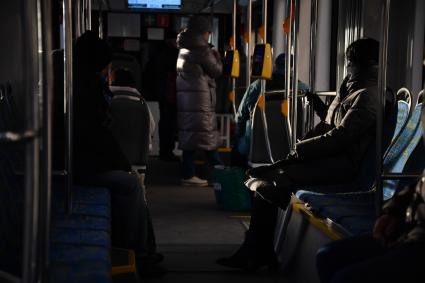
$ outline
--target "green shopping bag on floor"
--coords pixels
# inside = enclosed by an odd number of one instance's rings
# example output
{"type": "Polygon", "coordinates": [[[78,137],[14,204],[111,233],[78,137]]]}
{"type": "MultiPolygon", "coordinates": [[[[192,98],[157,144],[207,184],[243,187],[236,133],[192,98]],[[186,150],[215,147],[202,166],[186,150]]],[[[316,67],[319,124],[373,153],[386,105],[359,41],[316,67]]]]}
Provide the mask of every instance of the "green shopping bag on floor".
{"type": "Polygon", "coordinates": [[[212,177],[215,195],[217,204],[224,210],[235,211],[246,211],[251,209],[251,193],[248,189],[244,184],[246,179],[245,172],[242,168],[236,167],[232,167],[216,166],[213,170],[212,177]]]}

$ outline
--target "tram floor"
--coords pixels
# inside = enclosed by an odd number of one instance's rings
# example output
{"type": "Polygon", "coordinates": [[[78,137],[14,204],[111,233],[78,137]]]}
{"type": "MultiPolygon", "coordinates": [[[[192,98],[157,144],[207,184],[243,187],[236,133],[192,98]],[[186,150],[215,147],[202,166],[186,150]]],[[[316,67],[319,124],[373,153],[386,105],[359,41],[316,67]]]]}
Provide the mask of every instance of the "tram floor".
{"type": "Polygon", "coordinates": [[[155,230],[158,249],[165,256],[162,266],[169,271],[161,278],[143,278],[142,282],[201,282],[205,283],[214,282],[259,282],[282,282],[282,278],[270,275],[267,270],[261,271],[254,274],[248,274],[242,271],[229,269],[215,264],[217,258],[230,255],[236,250],[243,238],[246,230],[242,222],[247,220],[247,213],[226,212],[219,209],[215,202],[213,187],[184,187],[179,185],[179,163],[166,163],[153,159],[149,170],[150,176],[148,182],[148,200],[155,230]]]}

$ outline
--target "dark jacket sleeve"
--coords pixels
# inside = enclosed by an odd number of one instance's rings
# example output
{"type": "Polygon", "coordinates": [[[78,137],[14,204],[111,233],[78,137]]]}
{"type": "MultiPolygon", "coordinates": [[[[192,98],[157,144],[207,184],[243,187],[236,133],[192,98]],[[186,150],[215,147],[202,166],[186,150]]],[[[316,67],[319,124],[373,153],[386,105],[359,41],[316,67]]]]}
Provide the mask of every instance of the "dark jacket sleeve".
{"type": "Polygon", "coordinates": [[[222,63],[220,59],[216,58],[214,54],[212,49],[206,46],[205,50],[202,55],[203,55],[200,64],[207,75],[212,78],[218,78],[222,73],[222,63]]]}
{"type": "Polygon", "coordinates": [[[314,112],[319,116],[320,120],[324,121],[326,117],[326,113],[328,112],[329,105],[328,107],[320,98],[316,93],[312,92],[307,92],[306,95],[307,99],[311,104],[312,102],[314,112]]]}
{"type": "MultiPolygon", "coordinates": [[[[371,127],[374,127],[376,118],[376,106],[373,101],[375,94],[370,92],[366,89],[363,89],[359,94],[342,119],[340,124],[331,130],[322,135],[301,141],[302,142],[297,143],[297,153],[300,158],[314,158],[337,154],[343,151],[348,151],[351,145],[361,139],[365,132],[369,131],[371,127]]],[[[340,107],[344,107],[343,103],[340,107]]]]}

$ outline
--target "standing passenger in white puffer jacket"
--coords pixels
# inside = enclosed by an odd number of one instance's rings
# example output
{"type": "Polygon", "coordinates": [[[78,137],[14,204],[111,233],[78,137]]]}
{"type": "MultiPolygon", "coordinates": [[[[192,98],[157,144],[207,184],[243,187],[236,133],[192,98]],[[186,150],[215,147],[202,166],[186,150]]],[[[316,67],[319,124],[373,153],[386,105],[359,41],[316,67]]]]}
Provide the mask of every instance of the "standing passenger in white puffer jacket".
{"type": "Polygon", "coordinates": [[[222,65],[219,52],[210,47],[208,39],[212,31],[212,26],[210,21],[206,17],[198,16],[190,18],[187,28],[178,35],[177,44],[179,51],[177,63],[177,77],[176,81],[177,95],[178,127],[179,148],[183,150],[182,179],[182,185],[207,186],[208,182],[195,176],[194,161],[194,155],[196,150],[203,150],[206,154],[210,163],[216,165],[221,163],[216,150],[218,146],[218,142],[217,125],[215,112],[216,98],[215,88],[216,88],[215,78],[219,77],[222,72],[222,65]]]}

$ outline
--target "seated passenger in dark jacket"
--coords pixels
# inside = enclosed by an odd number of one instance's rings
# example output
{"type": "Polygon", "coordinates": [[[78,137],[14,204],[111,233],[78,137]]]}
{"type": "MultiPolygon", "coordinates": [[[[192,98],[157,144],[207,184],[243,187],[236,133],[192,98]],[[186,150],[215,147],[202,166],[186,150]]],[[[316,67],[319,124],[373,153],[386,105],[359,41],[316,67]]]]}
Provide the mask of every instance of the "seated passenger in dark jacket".
{"type": "Polygon", "coordinates": [[[73,158],[74,180],[76,184],[107,187],[111,190],[112,214],[112,245],[119,247],[133,249],[139,255],[155,254],[155,242],[144,190],[136,174],[131,171],[131,167],[109,128],[111,118],[106,97],[104,96],[102,80],[101,76],[107,74],[107,68],[111,60],[111,52],[107,43],[89,30],[77,39],[75,47],[75,76],[74,99],[74,116],[73,158]]]}
{"type": "MultiPolygon", "coordinates": [[[[319,276],[322,282],[344,283],[357,282],[424,282],[425,278],[424,260],[425,256],[425,170],[418,183],[410,186],[399,192],[383,206],[382,215],[377,219],[372,235],[368,235],[345,239],[331,243],[320,249],[316,257],[319,276]]],[[[424,130],[424,143],[425,141],[425,106],[422,110],[422,126],[424,130]]]]}
{"type": "Polygon", "coordinates": [[[249,269],[255,269],[265,265],[277,265],[273,247],[274,231],[277,218],[277,207],[287,207],[291,194],[300,186],[309,186],[326,185],[351,182],[356,175],[368,147],[374,139],[376,122],[376,112],[378,105],[377,80],[379,49],[379,43],[372,39],[361,39],[354,42],[347,48],[346,53],[348,75],[342,84],[337,95],[327,111],[326,119],[318,124],[312,131],[307,134],[305,139],[296,144],[296,153],[292,153],[287,159],[279,161],[271,165],[251,169],[247,173],[251,178],[246,184],[251,190],[256,192],[253,204],[250,226],[244,242],[239,250],[232,257],[219,259],[217,263],[230,267],[249,269]]]}

